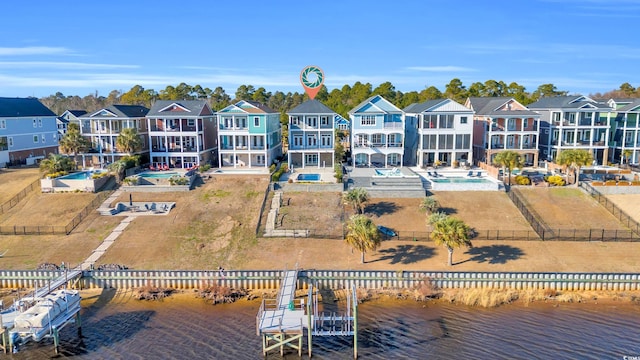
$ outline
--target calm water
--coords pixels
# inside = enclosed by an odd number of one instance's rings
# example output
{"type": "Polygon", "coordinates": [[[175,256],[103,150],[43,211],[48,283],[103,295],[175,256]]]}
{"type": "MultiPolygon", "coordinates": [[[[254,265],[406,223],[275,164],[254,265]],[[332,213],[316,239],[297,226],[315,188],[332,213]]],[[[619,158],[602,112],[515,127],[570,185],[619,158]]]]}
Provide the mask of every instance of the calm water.
{"type": "MultiPolygon", "coordinates": [[[[485,309],[443,304],[418,303],[411,301],[375,301],[359,305],[360,317],[359,354],[362,359],[621,359],[625,356],[640,356],[640,306],[618,305],[567,304],[555,306],[548,304],[510,305],[492,309],[485,309]]],[[[71,325],[61,332],[62,345],[60,358],[87,359],[261,359],[261,338],[255,334],[255,318],[259,301],[242,301],[236,304],[211,306],[199,300],[166,300],[162,302],[141,302],[131,299],[127,294],[119,295],[111,293],[85,301],[83,315],[83,337],[79,338],[71,325]]],[[[352,359],[352,338],[314,338],[314,359],[352,359]]],[[[52,341],[28,345],[11,358],[18,359],[46,359],[54,357],[52,341]]],[[[284,359],[298,359],[297,354],[289,353],[284,359]]],[[[280,359],[279,354],[273,353],[268,359],[280,359]]]]}

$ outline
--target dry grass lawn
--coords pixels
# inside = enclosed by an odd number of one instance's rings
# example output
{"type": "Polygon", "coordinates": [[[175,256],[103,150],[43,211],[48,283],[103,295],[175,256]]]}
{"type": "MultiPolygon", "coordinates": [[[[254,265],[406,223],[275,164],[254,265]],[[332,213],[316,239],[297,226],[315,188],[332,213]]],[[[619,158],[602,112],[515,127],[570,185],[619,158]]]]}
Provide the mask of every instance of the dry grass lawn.
{"type": "Polygon", "coordinates": [[[594,229],[623,230],[626,228],[602,206],[590,196],[579,189],[572,187],[559,187],[557,188],[525,188],[521,190],[529,207],[531,207],[551,229],[594,229]]]}
{"type": "Polygon", "coordinates": [[[24,168],[22,169],[0,169],[0,205],[11,199],[27,186],[42,176],[38,168],[24,168]]]}
{"type": "Polygon", "coordinates": [[[93,201],[99,195],[95,193],[43,193],[35,191],[30,193],[15,206],[5,213],[0,216],[0,226],[65,226],[83,209],[93,201]]]}
{"type": "Polygon", "coordinates": [[[628,215],[636,220],[636,221],[640,221],[640,194],[618,194],[614,195],[607,195],[607,199],[611,200],[612,202],[628,215]]]}
{"type": "MultiPolygon", "coordinates": [[[[255,231],[264,194],[269,183],[267,176],[241,176],[219,175],[189,192],[155,193],[133,193],[133,201],[169,201],[176,202],[175,208],[166,216],[140,216],[130,224],[99,262],[120,264],[137,269],[211,269],[220,266],[231,268],[241,266],[244,260],[243,256],[255,243],[255,231]]],[[[117,201],[129,202],[129,193],[124,193],[117,201]]]]}

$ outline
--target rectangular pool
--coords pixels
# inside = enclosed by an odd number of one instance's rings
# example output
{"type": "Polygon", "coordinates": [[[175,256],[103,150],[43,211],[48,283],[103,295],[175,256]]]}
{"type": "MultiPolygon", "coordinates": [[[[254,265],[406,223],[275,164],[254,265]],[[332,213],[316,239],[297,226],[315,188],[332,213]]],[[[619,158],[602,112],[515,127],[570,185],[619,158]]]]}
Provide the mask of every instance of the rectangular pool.
{"type": "Polygon", "coordinates": [[[84,171],[76,172],[57,178],[60,180],[82,180],[91,179],[92,175],[95,173],[99,173],[102,171],[98,171],[93,170],[89,171],[84,171]]]}
{"type": "Polygon", "coordinates": [[[486,179],[480,178],[469,178],[455,177],[451,177],[449,178],[430,178],[429,180],[436,183],[486,183],[490,183],[491,181],[486,179]]]}
{"type": "Polygon", "coordinates": [[[299,174],[297,178],[298,181],[320,181],[321,177],[321,175],[319,174],[310,173],[306,174],[299,174]]]}
{"type": "Polygon", "coordinates": [[[145,172],[138,174],[138,176],[143,178],[160,179],[168,179],[174,176],[180,176],[181,174],[177,172],[169,172],[163,171],[165,172],[145,172]]]}

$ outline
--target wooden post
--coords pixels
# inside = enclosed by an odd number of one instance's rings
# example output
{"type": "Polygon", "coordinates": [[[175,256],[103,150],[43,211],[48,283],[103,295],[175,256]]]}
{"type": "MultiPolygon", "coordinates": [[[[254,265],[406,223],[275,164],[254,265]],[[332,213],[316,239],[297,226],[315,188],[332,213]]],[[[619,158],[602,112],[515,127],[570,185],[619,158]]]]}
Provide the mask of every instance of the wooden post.
{"type": "Polygon", "coordinates": [[[306,308],[307,306],[307,319],[308,329],[307,333],[308,339],[308,355],[310,359],[312,356],[312,304],[313,285],[310,285],[309,294],[307,301],[306,308]]]}

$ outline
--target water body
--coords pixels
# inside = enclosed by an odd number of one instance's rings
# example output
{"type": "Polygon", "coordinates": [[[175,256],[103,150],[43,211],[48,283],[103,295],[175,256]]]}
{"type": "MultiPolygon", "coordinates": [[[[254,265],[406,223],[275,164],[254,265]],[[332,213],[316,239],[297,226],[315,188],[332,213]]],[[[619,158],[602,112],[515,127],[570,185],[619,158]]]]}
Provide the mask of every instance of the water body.
{"type": "MultiPolygon", "coordinates": [[[[612,305],[598,304],[552,304],[508,305],[493,309],[408,301],[372,301],[359,305],[359,354],[362,359],[621,359],[625,356],[640,356],[640,306],[627,304],[612,305]]],[[[74,327],[70,326],[61,332],[61,359],[262,359],[260,338],[255,331],[255,318],[260,301],[241,301],[234,304],[213,306],[196,299],[166,300],[162,302],[142,302],[131,299],[130,295],[110,293],[84,301],[83,307],[83,338],[78,337],[74,327]]],[[[314,338],[313,359],[352,359],[352,338],[314,338]]],[[[52,342],[45,341],[40,344],[28,344],[13,359],[48,359],[54,357],[52,342]]],[[[284,359],[298,359],[297,353],[288,353],[284,359]]],[[[280,354],[274,352],[267,359],[280,359],[280,354]]]]}

